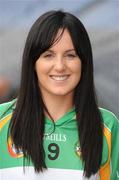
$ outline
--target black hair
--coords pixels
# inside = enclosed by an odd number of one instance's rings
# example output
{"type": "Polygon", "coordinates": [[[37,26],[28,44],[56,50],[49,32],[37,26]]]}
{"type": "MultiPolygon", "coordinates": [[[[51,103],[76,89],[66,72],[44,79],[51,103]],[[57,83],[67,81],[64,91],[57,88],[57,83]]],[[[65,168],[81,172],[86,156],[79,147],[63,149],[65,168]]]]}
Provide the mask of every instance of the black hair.
{"type": "Polygon", "coordinates": [[[65,29],[67,29],[71,37],[75,50],[77,54],[81,60],[82,66],[81,78],[75,90],[74,101],[79,139],[81,150],[81,154],[82,160],[84,164],[84,173],[86,177],[90,177],[91,175],[96,173],[99,169],[101,164],[102,155],[103,137],[103,132],[102,117],[98,107],[96,95],[94,86],[93,69],[93,61],[91,44],[86,30],[84,26],[80,20],[76,17],[70,13],[59,10],[55,11],[51,11],[47,12],[39,17],[36,21],[31,28],[27,38],[24,50],[22,64],[21,82],[20,87],[19,93],[16,105],[10,124],[9,128],[9,132],[17,149],[21,148],[24,154],[24,158],[31,159],[33,163],[36,172],[40,172],[47,168],[45,161],[45,155],[43,145],[44,130],[45,126],[44,115],[44,109],[48,111],[43,101],[41,92],[38,85],[38,79],[34,67],[36,62],[40,55],[48,49],[55,43],[55,39],[57,34],[60,28],[62,30],[61,37],[65,29]]]}

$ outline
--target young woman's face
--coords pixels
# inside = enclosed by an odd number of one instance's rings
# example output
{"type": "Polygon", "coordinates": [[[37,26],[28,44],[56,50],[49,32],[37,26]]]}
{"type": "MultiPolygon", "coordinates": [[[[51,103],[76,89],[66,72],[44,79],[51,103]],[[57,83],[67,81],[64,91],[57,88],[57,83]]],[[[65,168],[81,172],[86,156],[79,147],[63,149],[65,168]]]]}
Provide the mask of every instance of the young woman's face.
{"type": "Polygon", "coordinates": [[[39,86],[42,93],[43,95],[44,93],[47,94],[61,96],[66,96],[64,95],[72,94],[73,96],[74,90],[80,80],[81,74],[81,61],[75,51],[74,48],[71,38],[68,31],[66,30],[65,30],[60,40],[56,43],[49,49],[42,54],[36,62],[35,67],[38,79],[39,86]]]}

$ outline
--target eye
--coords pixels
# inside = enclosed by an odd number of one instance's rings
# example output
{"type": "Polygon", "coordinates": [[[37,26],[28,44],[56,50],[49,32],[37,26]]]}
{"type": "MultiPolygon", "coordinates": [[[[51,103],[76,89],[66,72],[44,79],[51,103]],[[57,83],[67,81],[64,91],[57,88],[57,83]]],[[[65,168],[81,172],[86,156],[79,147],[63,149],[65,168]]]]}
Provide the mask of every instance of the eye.
{"type": "Polygon", "coordinates": [[[46,58],[49,58],[54,56],[51,54],[47,54],[43,56],[46,58]]]}
{"type": "Polygon", "coordinates": [[[71,59],[75,58],[77,56],[74,54],[67,54],[66,56],[71,59]]]}

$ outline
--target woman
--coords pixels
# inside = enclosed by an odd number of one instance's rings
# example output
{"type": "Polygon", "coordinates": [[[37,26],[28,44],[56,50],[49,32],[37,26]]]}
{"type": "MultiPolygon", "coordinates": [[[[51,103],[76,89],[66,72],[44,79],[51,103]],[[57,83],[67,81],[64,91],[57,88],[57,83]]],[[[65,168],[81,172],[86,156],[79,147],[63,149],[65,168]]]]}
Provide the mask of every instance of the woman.
{"type": "Polygon", "coordinates": [[[1,119],[0,123],[1,133],[0,155],[2,154],[0,160],[1,176],[3,180],[6,180],[11,177],[13,179],[29,179],[34,180],[38,179],[45,180],[64,179],[68,180],[79,179],[88,179],[115,180],[119,178],[119,149],[116,141],[119,140],[119,124],[117,119],[112,113],[107,110],[99,108],[97,104],[94,87],[92,53],[90,41],[87,33],[82,23],[76,17],[69,13],[61,11],[51,11],[40,16],[32,26],[27,38],[23,55],[22,74],[19,94],[17,100],[0,105],[1,119]],[[25,171],[23,174],[23,166],[25,171]]]}

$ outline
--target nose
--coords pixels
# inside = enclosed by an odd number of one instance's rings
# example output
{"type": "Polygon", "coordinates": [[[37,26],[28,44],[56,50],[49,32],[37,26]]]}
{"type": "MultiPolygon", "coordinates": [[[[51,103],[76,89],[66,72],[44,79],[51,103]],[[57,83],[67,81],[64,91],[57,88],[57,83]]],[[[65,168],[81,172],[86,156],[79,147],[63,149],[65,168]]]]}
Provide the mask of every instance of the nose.
{"type": "Polygon", "coordinates": [[[58,71],[58,72],[63,71],[66,69],[66,64],[63,58],[61,57],[57,57],[55,61],[54,69],[58,71]]]}

